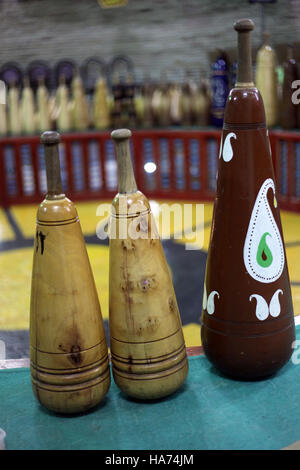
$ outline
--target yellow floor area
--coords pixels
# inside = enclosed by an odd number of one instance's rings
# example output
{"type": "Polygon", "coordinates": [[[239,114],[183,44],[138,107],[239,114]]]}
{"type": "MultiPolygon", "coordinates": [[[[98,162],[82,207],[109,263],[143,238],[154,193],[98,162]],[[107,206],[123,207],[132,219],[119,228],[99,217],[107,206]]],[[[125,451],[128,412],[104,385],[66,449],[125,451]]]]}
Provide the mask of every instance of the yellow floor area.
{"type": "Polygon", "coordinates": [[[0,241],[13,240],[14,238],[14,232],[11,227],[3,210],[3,209],[0,208],[0,241]]]}
{"type": "MultiPolygon", "coordinates": [[[[24,248],[14,249],[0,252],[0,330],[29,329],[29,313],[31,274],[33,250],[31,246],[24,248]]],[[[158,226],[161,237],[166,238],[170,233],[175,237],[174,242],[182,244],[196,242],[194,246],[207,252],[209,241],[213,204],[205,203],[201,210],[195,203],[187,233],[182,233],[183,217],[174,217],[171,221],[171,230],[161,222],[161,209],[177,204],[178,214],[183,207],[184,201],[151,201],[152,210],[158,226]],[[198,216],[203,209],[203,217],[198,216]],[[193,236],[196,225],[197,229],[193,236]]],[[[287,258],[291,282],[295,316],[300,314],[300,214],[295,214],[282,211],[281,215],[286,247],[287,258]]],[[[86,245],[88,252],[99,296],[103,317],[108,320],[108,247],[95,243],[86,245]]],[[[76,204],[83,232],[86,236],[95,234],[97,224],[102,223],[107,219],[111,201],[103,201],[99,209],[99,202],[78,203],[76,204]]],[[[10,213],[24,238],[30,239],[34,236],[37,205],[15,206],[10,209],[10,213]]],[[[200,327],[198,323],[189,323],[183,327],[187,346],[200,345],[200,327]]],[[[4,211],[0,210],[0,244],[14,239],[14,233],[10,223],[4,211]]]]}

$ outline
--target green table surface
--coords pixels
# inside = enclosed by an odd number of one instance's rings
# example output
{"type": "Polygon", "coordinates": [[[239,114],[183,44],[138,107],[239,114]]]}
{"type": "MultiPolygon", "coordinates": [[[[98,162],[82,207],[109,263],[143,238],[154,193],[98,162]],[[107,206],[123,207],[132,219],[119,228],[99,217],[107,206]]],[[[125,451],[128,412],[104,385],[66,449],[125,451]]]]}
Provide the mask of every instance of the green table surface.
{"type": "MultiPolygon", "coordinates": [[[[113,381],[105,398],[97,407],[84,414],[73,416],[57,415],[43,408],[35,399],[31,389],[30,370],[27,368],[0,370],[0,427],[6,431],[6,449],[11,450],[82,450],[86,449],[125,450],[196,450],[200,449],[263,450],[281,449],[300,439],[300,365],[291,360],[272,378],[254,382],[245,382],[232,380],[219,374],[203,355],[189,358],[189,373],[186,382],[178,392],[164,399],[151,402],[137,402],[125,396],[117,387],[113,381]]],[[[300,360],[300,347],[298,355],[295,349],[294,358],[300,360]]],[[[300,339],[300,330],[297,326],[297,339],[300,339]]]]}

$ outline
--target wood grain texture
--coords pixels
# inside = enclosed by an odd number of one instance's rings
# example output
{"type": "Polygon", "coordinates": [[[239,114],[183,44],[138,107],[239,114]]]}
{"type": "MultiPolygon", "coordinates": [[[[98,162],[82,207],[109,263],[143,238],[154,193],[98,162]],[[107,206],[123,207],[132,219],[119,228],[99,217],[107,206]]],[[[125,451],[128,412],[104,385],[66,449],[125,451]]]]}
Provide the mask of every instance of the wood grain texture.
{"type": "Polygon", "coordinates": [[[56,133],[50,133],[43,136],[42,140],[45,145],[50,160],[46,168],[52,175],[48,180],[53,190],[53,197],[47,196],[38,208],[33,262],[30,314],[30,347],[31,375],[33,391],[38,401],[46,407],[56,412],[69,413],[83,412],[99,403],[108,391],[110,384],[110,374],[107,345],[101,311],[92,271],[75,205],[63,195],[57,195],[56,177],[59,172],[59,163],[55,159],[58,155],[56,133]]]}
{"type": "MultiPolygon", "coordinates": [[[[169,395],[178,389],[184,383],[188,370],[188,364],[180,316],[170,273],[147,198],[140,191],[132,193],[120,193],[113,200],[112,208],[110,240],[109,291],[109,312],[111,357],[114,380],[121,389],[130,396],[140,399],[154,399],[169,395]]],[[[125,158],[130,157],[128,145],[128,153],[125,158]]],[[[118,163],[123,156],[119,154],[118,163]]]]}

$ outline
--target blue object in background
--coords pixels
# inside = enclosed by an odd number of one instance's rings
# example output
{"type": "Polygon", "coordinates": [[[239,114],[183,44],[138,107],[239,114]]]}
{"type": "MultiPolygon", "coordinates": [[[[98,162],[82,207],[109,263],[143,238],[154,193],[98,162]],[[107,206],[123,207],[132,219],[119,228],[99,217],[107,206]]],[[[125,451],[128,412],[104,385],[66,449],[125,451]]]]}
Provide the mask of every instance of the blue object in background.
{"type": "Polygon", "coordinates": [[[32,163],[31,150],[30,145],[26,144],[24,144],[20,146],[21,161],[21,167],[23,186],[23,190],[25,195],[33,195],[35,191],[35,186],[33,172],[32,163]]]}
{"type": "Polygon", "coordinates": [[[216,139],[208,139],[207,144],[207,153],[208,175],[208,186],[210,191],[216,191],[217,183],[217,178],[218,156],[218,143],[216,139]]]}
{"type": "Polygon", "coordinates": [[[4,148],[4,162],[6,177],[6,189],[7,193],[9,196],[13,196],[17,194],[17,186],[15,166],[15,158],[14,147],[11,145],[5,145],[4,148]]]}
{"type": "Polygon", "coordinates": [[[44,149],[42,143],[37,146],[38,167],[39,190],[42,194],[46,194],[47,190],[46,169],[44,154],[44,149]]]}
{"type": "Polygon", "coordinates": [[[162,188],[165,189],[169,189],[170,185],[170,167],[169,150],[169,146],[168,139],[166,138],[159,139],[160,162],[161,184],[162,188]]]}
{"type": "Polygon", "coordinates": [[[201,173],[200,172],[200,145],[197,139],[191,139],[189,145],[189,152],[190,156],[189,160],[190,182],[190,188],[187,189],[197,190],[200,190],[201,186],[200,177],[201,173]]]}
{"type": "Polygon", "coordinates": [[[217,127],[222,127],[223,123],[225,107],[229,91],[229,75],[228,66],[227,62],[223,56],[221,56],[212,64],[211,71],[211,86],[212,90],[211,113],[211,124],[217,127]]]}
{"type": "Polygon", "coordinates": [[[91,140],[88,144],[88,157],[89,167],[88,165],[89,177],[90,187],[91,191],[96,191],[102,189],[102,182],[103,178],[101,170],[101,167],[99,159],[99,146],[97,140],[91,140]]]}
{"type": "MultiPolygon", "coordinates": [[[[154,155],[153,144],[152,140],[148,138],[147,138],[143,140],[143,168],[145,168],[145,164],[148,163],[155,163],[154,159],[154,155]]],[[[145,171],[145,176],[146,186],[147,190],[154,190],[156,187],[155,173],[149,173],[145,171]]]]}
{"type": "Polygon", "coordinates": [[[59,153],[60,159],[61,175],[62,185],[63,191],[68,191],[68,174],[67,170],[66,153],[65,143],[63,142],[62,141],[59,145],[59,153]]]}
{"type": "Polygon", "coordinates": [[[71,148],[72,168],[73,172],[74,190],[77,191],[82,191],[84,188],[83,170],[82,153],[82,148],[80,142],[74,142],[71,144],[71,148]]]}
{"type": "Polygon", "coordinates": [[[238,66],[237,61],[235,61],[232,66],[231,73],[231,87],[235,87],[236,82],[237,78],[237,68],[238,66]]]}
{"type": "Polygon", "coordinates": [[[106,181],[106,186],[109,191],[115,191],[118,187],[118,181],[117,164],[114,147],[114,143],[109,139],[105,140],[105,145],[104,156],[101,158],[105,158],[104,162],[106,181]]]}
{"type": "Polygon", "coordinates": [[[184,174],[185,166],[185,160],[183,147],[183,143],[182,139],[175,139],[174,142],[174,155],[175,177],[175,181],[176,189],[181,190],[185,189],[185,172],[184,174]]]}

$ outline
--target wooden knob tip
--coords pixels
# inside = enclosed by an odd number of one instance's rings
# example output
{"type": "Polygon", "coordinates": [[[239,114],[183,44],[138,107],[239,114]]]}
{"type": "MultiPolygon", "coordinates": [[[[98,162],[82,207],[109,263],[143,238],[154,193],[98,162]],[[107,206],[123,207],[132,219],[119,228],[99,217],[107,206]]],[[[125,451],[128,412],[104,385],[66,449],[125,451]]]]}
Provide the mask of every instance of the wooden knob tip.
{"type": "Polygon", "coordinates": [[[129,139],[132,135],[131,131],[128,129],[118,129],[111,132],[111,138],[116,141],[125,140],[125,139],[129,139]]]}
{"type": "Polygon", "coordinates": [[[254,22],[250,19],[240,19],[234,23],[234,29],[238,32],[245,32],[252,31],[254,28],[254,22]]]}
{"type": "Polygon", "coordinates": [[[52,145],[59,144],[60,142],[60,135],[58,132],[54,131],[45,131],[41,136],[41,143],[47,145],[52,145]]]}

